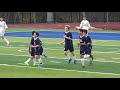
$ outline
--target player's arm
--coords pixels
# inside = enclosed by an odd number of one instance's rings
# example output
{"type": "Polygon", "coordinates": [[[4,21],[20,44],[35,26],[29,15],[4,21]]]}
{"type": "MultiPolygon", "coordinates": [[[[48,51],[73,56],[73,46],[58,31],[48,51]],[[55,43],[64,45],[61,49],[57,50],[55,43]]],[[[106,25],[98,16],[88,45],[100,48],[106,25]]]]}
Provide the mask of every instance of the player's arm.
{"type": "Polygon", "coordinates": [[[63,37],[69,40],[72,40],[72,34],[70,33],[68,38],[66,35],[63,37]]]}

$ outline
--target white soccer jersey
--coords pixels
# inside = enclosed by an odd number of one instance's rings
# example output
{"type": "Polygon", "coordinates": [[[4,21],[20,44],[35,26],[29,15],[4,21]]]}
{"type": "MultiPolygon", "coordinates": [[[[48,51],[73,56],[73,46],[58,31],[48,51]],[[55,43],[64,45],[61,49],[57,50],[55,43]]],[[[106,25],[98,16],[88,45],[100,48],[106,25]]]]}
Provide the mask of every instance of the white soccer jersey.
{"type": "Polygon", "coordinates": [[[4,30],[3,31],[7,28],[9,27],[7,26],[5,21],[0,21],[0,30],[4,30]]]}
{"type": "Polygon", "coordinates": [[[82,20],[80,24],[80,28],[84,29],[89,30],[91,26],[90,25],[89,21],[87,20],[82,20]]]}

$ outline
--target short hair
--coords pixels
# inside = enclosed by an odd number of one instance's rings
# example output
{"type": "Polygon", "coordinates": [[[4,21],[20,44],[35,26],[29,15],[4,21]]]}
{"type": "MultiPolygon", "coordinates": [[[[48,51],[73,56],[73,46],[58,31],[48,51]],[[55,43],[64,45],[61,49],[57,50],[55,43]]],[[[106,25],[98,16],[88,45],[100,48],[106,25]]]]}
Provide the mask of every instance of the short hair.
{"type": "Polygon", "coordinates": [[[33,34],[37,31],[32,31],[32,35],[35,35],[33,34]]]}
{"type": "Polygon", "coordinates": [[[37,32],[35,32],[37,36],[38,37],[39,37],[39,33],[37,32]]]}
{"type": "Polygon", "coordinates": [[[79,29],[79,31],[83,33],[83,29],[79,29]]]}
{"type": "Polygon", "coordinates": [[[69,30],[70,29],[70,25],[65,25],[65,28],[66,26],[69,30]]]}
{"type": "Polygon", "coordinates": [[[87,34],[88,31],[85,29],[82,31],[87,34]]]}

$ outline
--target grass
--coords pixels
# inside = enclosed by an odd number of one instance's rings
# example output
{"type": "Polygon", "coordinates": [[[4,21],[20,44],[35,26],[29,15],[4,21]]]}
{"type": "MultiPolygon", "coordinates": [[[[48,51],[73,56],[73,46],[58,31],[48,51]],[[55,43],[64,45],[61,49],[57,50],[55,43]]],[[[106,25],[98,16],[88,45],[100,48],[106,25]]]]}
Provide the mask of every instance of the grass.
{"type": "MultiPolygon", "coordinates": [[[[44,49],[44,53],[46,53],[48,57],[49,58],[43,58],[44,68],[39,68],[38,66],[34,67],[33,65],[33,61],[30,62],[28,67],[22,63],[25,61],[29,58],[28,48],[29,44],[31,38],[25,38],[11,37],[7,37],[10,42],[11,40],[11,46],[7,47],[5,42],[0,39],[0,63],[0,77],[3,78],[120,78],[120,45],[120,41],[116,41],[110,40],[109,41],[105,40],[93,40],[93,50],[94,60],[93,65],[89,65],[89,59],[86,59],[85,63],[86,67],[87,68],[82,69],[81,67],[81,63],[79,59],[79,49],[76,44],[78,41],[79,40],[74,40],[74,47],[77,60],[77,64],[75,66],[72,61],[69,65],[67,62],[67,60],[64,54],[63,53],[64,45],[62,45],[56,44],[62,41],[64,39],[60,39],[54,38],[55,39],[45,38],[41,38],[41,40],[43,43],[44,49]],[[21,50],[22,52],[18,51],[21,50]]],[[[19,29],[19,31],[25,31],[25,29],[19,29]]],[[[15,31],[16,31],[16,29],[12,30],[15,31]]]]}

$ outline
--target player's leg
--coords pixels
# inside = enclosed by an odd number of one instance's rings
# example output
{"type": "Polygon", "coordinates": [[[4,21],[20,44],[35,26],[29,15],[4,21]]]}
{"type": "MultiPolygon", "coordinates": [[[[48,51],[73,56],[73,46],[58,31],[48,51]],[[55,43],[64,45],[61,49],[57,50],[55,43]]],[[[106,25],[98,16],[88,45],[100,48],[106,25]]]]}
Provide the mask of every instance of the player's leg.
{"type": "Polygon", "coordinates": [[[72,60],[67,52],[68,50],[68,46],[65,46],[64,49],[64,53],[65,55],[68,59],[68,65],[71,61],[72,60]]]}
{"type": "Polygon", "coordinates": [[[35,58],[32,56],[28,59],[28,60],[24,62],[26,65],[30,65],[28,63],[35,58]]]}
{"type": "Polygon", "coordinates": [[[42,67],[43,67],[43,64],[41,56],[43,55],[43,48],[40,48],[39,52],[40,56],[38,60],[39,62],[39,66],[42,67]]]}
{"type": "Polygon", "coordinates": [[[76,58],[76,54],[75,56],[74,51],[73,44],[69,49],[69,50],[71,53],[73,57],[74,63],[75,65],[77,63],[76,58]]]}
{"type": "Polygon", "coordinates": [[[83,69],[85,66],[84,53],[85,53],[84,50],[80,50],[80,55],[82,67],[83,69]]]}
{"type": "Polygon", "coordinates": [[[7,43],[7,46],[11,43],[6,39],[4,35],[6,33],[2,32],[1,31],[1,36],[3,40],[7,43]]]}

